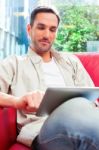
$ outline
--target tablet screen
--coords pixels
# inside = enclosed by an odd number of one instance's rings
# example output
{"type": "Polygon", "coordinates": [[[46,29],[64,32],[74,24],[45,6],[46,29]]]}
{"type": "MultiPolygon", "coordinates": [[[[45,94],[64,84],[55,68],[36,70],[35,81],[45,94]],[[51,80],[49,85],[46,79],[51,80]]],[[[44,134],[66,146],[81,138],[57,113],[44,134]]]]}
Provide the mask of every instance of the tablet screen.
{"type": "Polygon", "coordinates": [[[68,87],[70,88],[48,88],[46,91],[42,101],[39,108],[37,112],[37,116],[49,115],[52,111],[64,102],[65,102],[71,99],[71,98],[78,97],[84,97],[91,101],[93,101],[97,99],[98,97],[99,99],[99,87],[90,87],[92,88],[86,87],[82,87],[84,88],[78,87],[73,87],[75,88],[68,87]]]}

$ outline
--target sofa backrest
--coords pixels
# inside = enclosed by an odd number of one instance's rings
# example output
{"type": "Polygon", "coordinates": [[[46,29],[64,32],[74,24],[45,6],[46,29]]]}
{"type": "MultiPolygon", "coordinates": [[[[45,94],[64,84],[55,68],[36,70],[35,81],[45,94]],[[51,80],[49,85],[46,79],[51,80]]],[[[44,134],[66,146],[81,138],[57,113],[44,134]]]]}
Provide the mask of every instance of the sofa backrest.
{"type": "Polygon", "coordinates": [[[77,53],[75,54],[80,60],[87,71],[92,79],[95,85],[95,86],[99,86],[99,53],[97,52],[89,52],[91,53],[87,52],[83,52],[85,53],[77,53]]]}

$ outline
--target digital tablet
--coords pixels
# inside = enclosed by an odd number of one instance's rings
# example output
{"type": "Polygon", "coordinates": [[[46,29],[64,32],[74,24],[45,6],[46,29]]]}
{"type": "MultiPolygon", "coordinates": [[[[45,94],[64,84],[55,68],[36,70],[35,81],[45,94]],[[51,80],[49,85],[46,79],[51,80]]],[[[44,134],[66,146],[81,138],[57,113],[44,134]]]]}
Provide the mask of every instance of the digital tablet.
{"type": "Polygon", "coordinates": [[[68,88],[48,88],[46,91],[42,101],[36,114],[38,116],[48,115],[56,108],[64,102],[65,102],[71,99],[71,98],[78,97],[84,97],[91,101],[93,101],[97,99],[98,97],[99,99],[99,87],[90,87],[92,88],[86,87],[83,88],[79,87],[70,88],[72,87],[68,88]]]}

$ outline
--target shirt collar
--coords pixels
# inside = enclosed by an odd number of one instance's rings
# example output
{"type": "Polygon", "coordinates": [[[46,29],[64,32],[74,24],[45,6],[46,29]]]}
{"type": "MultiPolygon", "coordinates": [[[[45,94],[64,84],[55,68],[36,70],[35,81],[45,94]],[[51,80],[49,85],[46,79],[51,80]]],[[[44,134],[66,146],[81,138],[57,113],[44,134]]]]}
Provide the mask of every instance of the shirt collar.
{"type": "Polygon", "coordinates": [[[29,46],[27,55],[31,58],[34,63],[38,63],[42,61],[42,57],[40,56],[34,51],[33,51],[29,46]]]}
{"type": "MultiPolygon", "coordinates": [[[[40,56],[34,51],[33,51],[29,46],[27,55],[31,58],[34,63],[40,63],[42,61],[42,57],[40,56]]],[[[61,56],[59,52],[53,49],[51,51],[53,57],[54,57],[59,60],[61,59],[61,56]]]]}

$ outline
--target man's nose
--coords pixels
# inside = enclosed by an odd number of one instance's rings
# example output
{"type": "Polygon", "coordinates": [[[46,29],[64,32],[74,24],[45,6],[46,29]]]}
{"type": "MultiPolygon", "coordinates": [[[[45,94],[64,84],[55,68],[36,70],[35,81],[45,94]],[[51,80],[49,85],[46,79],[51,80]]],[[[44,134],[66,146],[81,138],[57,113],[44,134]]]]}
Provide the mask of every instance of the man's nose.
{"type": "Polygon", "coordinates": [[[50,34],[50,31],[49,30],[45,30],[44,36],[47,38],[49,38],[50,34]]]}

